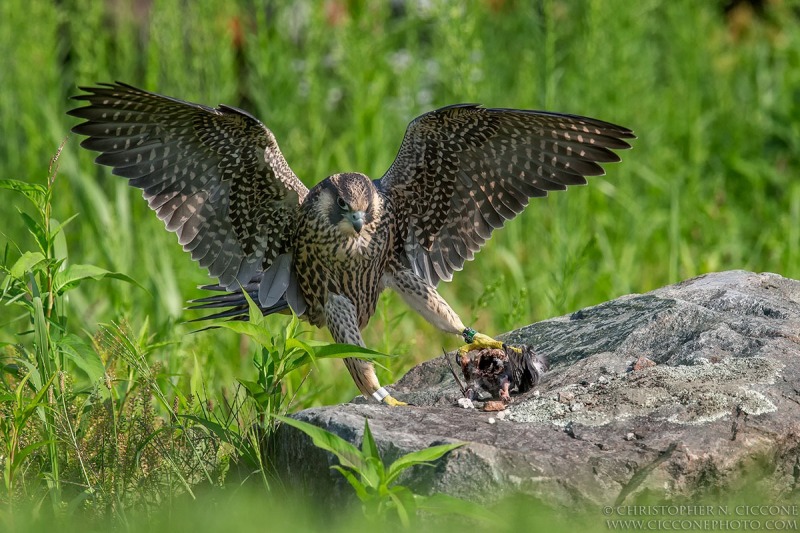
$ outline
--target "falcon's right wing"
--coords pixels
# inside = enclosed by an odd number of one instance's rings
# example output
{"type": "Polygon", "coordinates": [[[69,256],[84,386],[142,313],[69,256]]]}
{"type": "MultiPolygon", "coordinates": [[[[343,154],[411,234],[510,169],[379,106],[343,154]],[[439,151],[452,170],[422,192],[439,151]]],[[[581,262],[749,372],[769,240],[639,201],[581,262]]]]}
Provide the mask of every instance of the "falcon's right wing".
{"type": "Polygon", "coordinates": [[[176,233],[183,248],[223,286],[233,290],[248,284],[257,273],[268,268],[287,248],[299,206],[308,191],[287,164],[271,131],[249,113],[227,106],[212,108],[148,92],[119,82],[81,89],[87,93],[72,98],[87,101],[91,105],[70,110],[69,114],[87,120],[73,128],[74,132],[89,136],[80,145],[102,153],[95,161],[113,168],[113,173],[128,178],[130,185],[142,189],[144,197],[168,230],[176,233]]]}

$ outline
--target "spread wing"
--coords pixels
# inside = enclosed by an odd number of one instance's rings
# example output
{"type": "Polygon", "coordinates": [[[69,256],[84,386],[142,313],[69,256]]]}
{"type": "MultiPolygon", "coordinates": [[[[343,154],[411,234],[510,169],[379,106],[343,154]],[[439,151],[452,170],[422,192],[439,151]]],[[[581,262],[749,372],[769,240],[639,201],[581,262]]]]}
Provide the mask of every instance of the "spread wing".
{"type": "Polygon", "coordinates": [[[411,269],[434,285],[440,280],[450,281],[454,271],[461,270],[465,261],[471,260],[494,231],[522,211],[531,197],[546,196],[548,191],[565,189],[569,185],[586,184],[586,176],[604,175],[600,163],[620,161],[612,150],[631,148],[624,139],[636,138],[630,129],[586,117],[536,111],[505,109],[487,109],[473,104],[462,104],[439,109],[420,116],[409,125],[395,160],[378,185],[393,200],[401,225],[408,228],[402,253],[411,269]]]}
{"type": "Polygon", "coordinates": [[[81,89],[87,93],[72,98],[89,102],[88,106],[73,109],[68,114],[87,120],[73,128],[74,132],[89,136],[80,145],[101,153],[95,161],[113,168],[114,174],[128,178],[130,185],[142,189],[144,197],[168,230],[176,233],[183,248],[223,286],[233,288],[247,284],[257,272],[267,269],[279,255],[286,252],[298,206],[308,191],[288,166],[271,131],[249,113],[227,106],[212,108],[151,93],[119,82],[81,89]]]}

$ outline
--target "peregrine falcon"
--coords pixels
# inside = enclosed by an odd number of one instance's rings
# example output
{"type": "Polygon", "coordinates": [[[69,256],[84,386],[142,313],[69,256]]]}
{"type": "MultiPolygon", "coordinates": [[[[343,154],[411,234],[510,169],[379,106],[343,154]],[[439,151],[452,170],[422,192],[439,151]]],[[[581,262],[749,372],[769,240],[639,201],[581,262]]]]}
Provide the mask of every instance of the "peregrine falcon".
{"type": "MultiPolygon", "coordinates": [[[[80,145],[101,153],[95,160],[143,191],[144,198],[184,248],[219,284],[207,287],[225,292],[202,300],[207,307],[230,307],[216,316],[234,316],[246,313],[243,291],[247,291],[266,314],[290,310],[317,327],[328,327],[336,342],[365,346],[361,334],[375,310],[380,293],[388,287],[439,330],[462,336],[469,349],[501,348],[503,344],[466,326],[435,288],[439,281],[446,281],[481,249],[493,231],[522,211],[530,199],[586,182],[585,177],[605,174],[599,163],[620,161],[614,150],[631,148],[626,139],[636,138],[630,129],[587,117],[539,111],[485,108],[474,104],[451,105],[419,116],[409,124],[394,162],[379,180],[354,172],[333,174],[309,190],[296,176],[284,158],[271,131],[248,112],[225,105],[213,108],[159,95],[120,82],[84,88],[74,99],[90,103],[68,113],[85,120],[72,130],[87,137],[80,145]]],[[[344,361],[360,392],[388,405],[401,405],[379,383],[371,363],[350,357],[344,361]]]]}

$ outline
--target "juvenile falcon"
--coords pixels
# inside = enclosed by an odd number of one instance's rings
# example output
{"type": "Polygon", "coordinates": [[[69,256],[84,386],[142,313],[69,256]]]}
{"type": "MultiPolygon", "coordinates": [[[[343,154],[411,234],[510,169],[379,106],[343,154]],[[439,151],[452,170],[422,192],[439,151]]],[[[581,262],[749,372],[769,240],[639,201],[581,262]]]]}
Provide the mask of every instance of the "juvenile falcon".
{"type": "MultiPolygon", "coordinates": [[[[233,316],[245,313],[243,288],[256,299],[265,314],[290,310],[317,327],[327,326],[336,342],[365,346],[360,332],[374,313],[379,295],[387,287],[397,292],[408,305],[440,330],[462,336],[470,349],[502,347],[501,343],[466,326],[435,289],[439,281],[446,281],[480,250],[493,231],[521,212],[531,198],[587,182],[585,177],[605,174],[599,163],[620,161],[612,150],[631,147],[625,140],[635,137],[630,129],[586,117],[530,110],[490,109],[471,104],[452,105],[421,115],[409,124],[395,161],[378,181],[359,173],[333,174],[309,190],[295,175],[281,153],[272,131],[249,113],[226,105],[213,108],[152,93],[119,82],[86,88],[75,99],[90,103],[68,113],[86,120],[72,130],[87,137],[81,146],[101,153],[96,160],[137,187],[169,231],[175,232],[182,247],[220,283],[209,288],[228,292],[204,299],[208,307],[231,307],[216,316],[233,316]]],[[[391,405],[400,404],[378,382],[371,362],[352,358],[344,361],[361,393],[391,405]]]]}

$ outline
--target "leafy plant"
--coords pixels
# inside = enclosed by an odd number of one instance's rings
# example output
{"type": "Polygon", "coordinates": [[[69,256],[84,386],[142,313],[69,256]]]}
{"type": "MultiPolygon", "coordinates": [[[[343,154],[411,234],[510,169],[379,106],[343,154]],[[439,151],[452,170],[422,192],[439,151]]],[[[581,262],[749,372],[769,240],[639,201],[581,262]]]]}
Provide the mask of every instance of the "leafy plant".
{"type": "Polygon", "coordinates": [[[12,322],[31,326],[17,334],[18,343],[6,343],[0,385],[0,437],[3,443],[3,483],[10,502],[41,487],[41,483],[22,484],[20,472],[37,472],[51,499],[53,512],[61,512],[65,498],[71,510],[90,498],[99,509],[105,507],[119,514],[125,507],[124,500],[144,500],[144,495],[130,496],[147,485],[154,488],[149,496],[169,494],[175,478],[179,487],[192,494],[186,471],[202,469],[201,479],[211,479],[197,442],[202,437],[192,428],[184,427],[178,420],[144,355],[166,345],[146,340],[147,320],[138,339],[129,335],[127,325],[101,326],[98,335],[89,342],[69,329],[68,293],[87,280],[118,279],[138,286],[131,277],[88,264],[69,264],[64,229],[74,216],[62,224],[52,217],[52,199],[62,145],[51,162],[45,185],[0,179],[0,188],[21,194],[33,208],[32,215],[18,208],[18,213],[34,240],[36,249],[24,251],[13,241],[6,245],[0,266],[0,303],[24,311],[12,322]],[[150,406],[156,400],[176,423],[166,425],[150,406]],[[65,494],[62,473],[69,472],[69,494],[65,494]],[[118,382],[113,376],[116,368],[126,377],[118,382]],[[19,257],[12,262],[12,245],[19,257]],[[73,387],[79,375],[81,386],[73,387]]]}
{"type": "Polygon", "coordinates": [[[296,316],[276,335],[271,334],[266,323],[266,319],[248,294],[243,292],[249,306],[249,320],[221,322],[215,325],[249,336],[260,348],[252,359],[259,376],[256,381],[244,380],[239,381],[265,414],[280,414],[286,411],[293,397],[285,387],[287,377],[319,359],[356,357],[373,361],[390,356],[370,349],[347,344],[328,343],[309,339],[300,339],[300,321],[296,316]]]}
{"type": "MultiPolygon", "coordinates": [[[[34,239],[37,249],[22,252],[18,248],[19,258],[10,265],[10,242],[6,244],[0,270],[4,274],[0,290],[0,297],[7,305],[14,304],[24,308],[34,324],[39,319],[45,319],[43,326],[49,331],[51,326],[59,332],[65,332],[67,320],[63,303],[65,294],[86,280],[117,279],[138,285],[136,281],[122,273],[109,271],[94,265],[80,264],[70,265],[67,260],[67,248],[63,230],[77,215],[71,217],[62,223],[52,217],[53,186],[58,172],[58,159],[64,147],[63,143],[51,161],[46,185],[0,178],[0,188],[17,192],[24,196],[34,208],[35,216],[31,216],[23,210],[18,209],[19,216],[34,239]]],[[[45,350],[47,346],[43,344],[38,348],[45,350]]]]}
{"type": "Polygon", "coordinates": [[[0,433],[3,437],[5,459],[3,471],[3,478],[6,491],[10,493],[14,492],[16,476],[27,457],[37,449],[50,444],[48,440],[39,440],[23,446],[23,435],[27,422],[40,408],[45,409],[50,408],[45,396],[55,377],[54,374],[44,386],[40,386],[31,398],[25,394],[28,381],[34,373],[29,372],[17,385],[13,392],[0,395],[0,403],[12,405],[6,416],[0,417],[0,433]]]}
{"type": "MultiPolygon", "coordinates": [[[[192,420],[206,426],[239,451],[240,456],[258,468],[263,475],[270,469],[264,467],[263,458],[268,456],[267,447],[269,437],[274,430],[274,416],[288,413],[297,390],[291,388],[291,377],[320,359],[357,357],[374,361],[390,356],[367,348],[345,344],[328,343],[309,339],[301,339],[300,320],[295,316],[276,334],[272,333],[264,316],[248,294],[244,291],[249,307],[249,320],[221,322],[214,325],[248,336],[258,346],[252,360],[257,372],[256,380],[238,379],[247,396],[256,405],[257,426],[247,423],[232,424],[233,418],[225,421],[193,416],[192,420]]],[[[305,377],[299,381],[298,389],[305,381],[305,377]]]]}
{"type": "Polygon", "coordinates": [[[73,361],[82,370],[97,368],[98,356],[77,337],[67,332],[67,315],[65,311],[65,294],[84,281],[90,279],[116,278],[135,284],[134,280],[123,274],[109,271],[92,265],[68,265],[67,250],[63,229],[75,216],[60,224],[51,214],[51,204],[58,167],[58,160],[64,146],[63,142],[50,163],[46,185],[4,179],[0,181],[0,188],[20,193],[34,207],[34,217],[22,210],[18,213],[28,231],[33,237],[37,249],[22,252],[18,248],[19,258],[10,265],[10,244],[6,244],[0,269],[3,278],[0,284],[0,302],[22,308],[24,312],[18,319],[25,319],[33,327],[21,335],[31,335],[31,343],[14,345],[19,356],[11,358],[14,363],[10,368],[23,368],[27,371],[12,395],[4,395],[3,400],[14,404],[11,424],[1,429],[12,432],[7,445],[12,447],[20,445],[15,436],[35,408],[41,422],[42,434],[41,440],[29,444],[22,450],[9,450],[9,456],[18,458],[6,464],[5,477],[6,488],[10,493],[14,488],[15,470],[20,467],[19,457],[25,458],[34,448],[47,445],[49,469],[45,474],[54,505],[60,501],[61,479],[53,406],[60,400],[61,389],[50,388],[54,380],[65,368],[65,360],[73,361]],[[31,396],[23,395],[24,383],[34,390],[31,396]]]}
{"type": "Polygon", "coordinates": [[[367,518],[377,521],[395,515],[404,527],[409,527],[421,512],[433,514],[457,514],[479,520],[490,522],[497,519],[494,513],[466,501],[441,493],[428,496],[416,494],[406,487],[397,483],[399,476],[408,469],[415,466],[429,466],[449,452],[466,444],[462,442],[433,446],[404,455],[387,467],[382,459],[366,418],[365,422],[361,450],[336,435],[312,424],[284,416],[275,416],[278,420],[303,432],[311,438],[315,446],[337,456],[340,464],[330,467],[341,473],[353,488],[367,518]]]}

